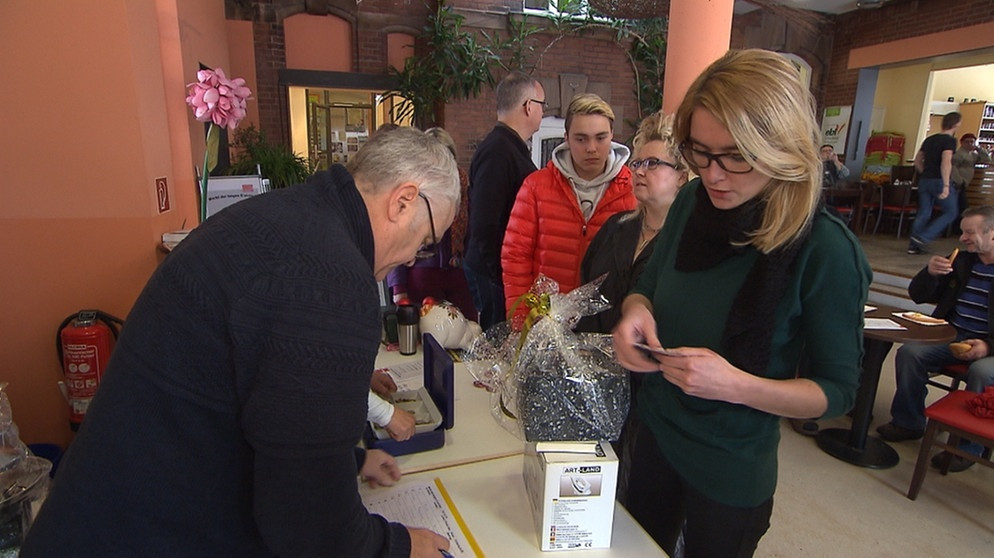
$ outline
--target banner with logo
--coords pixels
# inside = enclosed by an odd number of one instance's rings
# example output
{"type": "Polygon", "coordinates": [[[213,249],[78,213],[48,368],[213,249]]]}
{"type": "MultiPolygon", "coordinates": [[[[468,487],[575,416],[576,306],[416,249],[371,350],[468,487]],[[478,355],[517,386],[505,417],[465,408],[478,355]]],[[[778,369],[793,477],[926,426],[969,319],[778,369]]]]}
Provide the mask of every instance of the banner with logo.
{"type": "Polygon", "coordinates": [[[843,154],[846,149],[846,143],[852,109],[851,105],[847,106],[841,106],[825,107],[821,127],[821,145],[831,145],[836,153],[843,154]]]}

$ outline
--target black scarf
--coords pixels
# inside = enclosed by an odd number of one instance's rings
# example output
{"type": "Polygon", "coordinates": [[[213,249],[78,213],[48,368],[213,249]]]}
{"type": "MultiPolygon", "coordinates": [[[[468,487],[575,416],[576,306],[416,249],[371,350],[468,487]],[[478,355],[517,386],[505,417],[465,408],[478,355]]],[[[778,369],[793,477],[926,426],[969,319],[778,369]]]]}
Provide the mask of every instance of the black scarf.
{"type": "MultiPolygon", "coordinates": [[[[792,264],[810,233],[810,225],[799,239],[768,254],[761,254],[747,276],[732,304],[727,318],[723,335],[724,356],[732,365],[756,375],[764,375],[770,359],[775,312],[789,281],[792,264]]],[[[734,209],[722,210],[714,207],[702,184],[696,190],[696,205],[686,224],[678,246],[675,264],[677,271],[691,272],[709,269],[729,258],[743,252],[746,247],[733,244],[749,241],[749,234],[759,228],[766,203],[758,196],[734,209]]]]}

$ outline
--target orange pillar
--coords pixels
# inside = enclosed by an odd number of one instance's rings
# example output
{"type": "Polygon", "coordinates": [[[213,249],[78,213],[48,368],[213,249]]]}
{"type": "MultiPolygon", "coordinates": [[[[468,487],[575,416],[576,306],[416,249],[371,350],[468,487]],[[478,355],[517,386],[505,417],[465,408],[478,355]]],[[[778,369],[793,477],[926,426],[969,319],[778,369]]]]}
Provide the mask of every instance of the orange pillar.
{"type": "Polygon", "coordinates": [[[675,112],[691,83],[707,66],[726,52],[729,49],[734,0],[671,0],[669,11],[668,39],[663,89],[663,109],[668,113],[675,112]]]}

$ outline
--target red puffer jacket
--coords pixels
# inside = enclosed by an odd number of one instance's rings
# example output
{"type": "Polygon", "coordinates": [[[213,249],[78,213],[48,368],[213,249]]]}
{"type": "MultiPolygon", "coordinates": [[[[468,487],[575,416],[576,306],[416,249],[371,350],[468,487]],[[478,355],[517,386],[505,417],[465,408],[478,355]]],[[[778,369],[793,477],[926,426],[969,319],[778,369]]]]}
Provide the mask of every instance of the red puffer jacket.
{"type": "MultiPolygon", "coordinates": [[[[625,166],[610,183],[599,201],[589,222],[585,222],[573,188],[567,178],[550,161],[546,167],[531,174],[524,181],[517,195],[509,220],[501,252],[506,307],[509,311],[518,297],[528,291],[539,272],[557,281],[561,292],[567,292],[580,285],[580,266],[588,246],[606,220],[616,213],[636,208],[637,201],[634,196],[630,170],[625,166]]],[[[519,305],[516,315],[525,313],[524,305],[519,305]]]]}

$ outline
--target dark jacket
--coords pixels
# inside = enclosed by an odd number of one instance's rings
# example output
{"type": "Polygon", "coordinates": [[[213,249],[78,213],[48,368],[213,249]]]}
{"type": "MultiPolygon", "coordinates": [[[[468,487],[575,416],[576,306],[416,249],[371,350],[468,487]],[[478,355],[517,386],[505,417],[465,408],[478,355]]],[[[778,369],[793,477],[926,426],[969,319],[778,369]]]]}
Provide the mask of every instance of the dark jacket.
{"type": "Polygon", "coordinates": [[[469,176],[469,222],[464,259],[464,265],[477,274],[485,276],[498,283],[502,281],[502,272],[500,259],[505,230],[519,189],[525,178],[537,169],[532,161],[528,146],[513,129],[498,123],[478,147],[472,158],[469,176]]]}
{"type": "Polygon", "coordinates": [[[637,282],[653,250],[655,240],[649,242],[639,255],[635,258],[635,250],[640,239],[643,216],[639,215],[622,222],[623,217],[632,213],[623,212],[614,215],[602,226],[588,248],[581,265],[581,284],[586,284],[606,273],[607,275],[599,290],[602,295],[611,303],[612,307],[600,313],[582,318],[575,329],[579,331],[606,333],[610,333],[621,317],[621,303],[637,282]]]}
{"type": "MultiPolygon", "coordinates": [[[[908,292],[914,302],[919,303],[932,303],[936,305],[932,316],[944,319],[950,320],[961,292],[966,286],[973,267],[979,262],[978,254],[961,251],[953,263],[953,271],[947,275],[935,276],[929,274],[927,266],[917,273],[909,285],[908,292]]],[[[988,294],[988,324],[994,323],[994,288],[988,294]]],[[[990,328],[992,332],[987,341],[994,343],[994,328],[990,328]]]]}
{"type": "Polygon", "coordinates": [[[356,447],[365,424],[369,383],[380,339],[379,307],[374,273],[374,237],[365,205],[346,169],[337,165],[302,184],[254,197],[227,208],[198,226],[158,267],[129,314],[104,376],[77,437],[61,462],[54,485],[22,548],[22,557],[177,556],[409,556],[411,543],[406,529],[367,512],[358,495],[356,447]]]}

